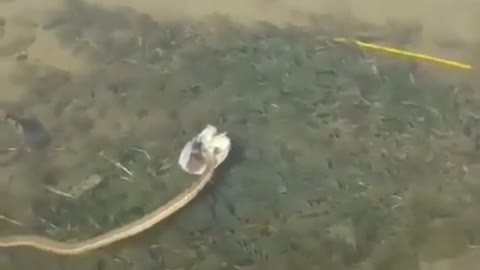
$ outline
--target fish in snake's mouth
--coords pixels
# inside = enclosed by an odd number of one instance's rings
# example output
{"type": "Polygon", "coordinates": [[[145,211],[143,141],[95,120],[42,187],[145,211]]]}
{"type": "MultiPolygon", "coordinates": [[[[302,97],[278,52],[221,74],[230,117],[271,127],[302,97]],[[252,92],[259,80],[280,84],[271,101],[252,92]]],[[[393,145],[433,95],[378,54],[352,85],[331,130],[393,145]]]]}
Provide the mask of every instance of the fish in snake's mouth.
{"type": "Polygon", "coordinates": [[[197,141],[193,141],[191,150],[190,154],[190,157],[187,164],[188,168],[192,170],[192,171],[196,171],[200,170],[203,166],[205,166],[206,161],[203,155],[202,150],[203,146],[201,142],[197,141]]]}

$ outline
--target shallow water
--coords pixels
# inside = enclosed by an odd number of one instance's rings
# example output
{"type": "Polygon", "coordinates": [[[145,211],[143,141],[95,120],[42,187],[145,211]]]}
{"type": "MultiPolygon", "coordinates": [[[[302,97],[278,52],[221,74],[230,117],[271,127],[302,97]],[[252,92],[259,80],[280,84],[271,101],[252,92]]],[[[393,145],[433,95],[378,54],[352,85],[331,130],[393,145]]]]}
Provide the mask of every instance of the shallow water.
{"type": "Polygon", "coordinates": [[[0,78],[2,112],[40,121],[51,139],[47,147],[33,148],[13,160],[11,148],[30,143],[41,131],[26,134],[5,122],[1,122],[0,235],[37,234],[64,241],[90,238],[133,220],[154,209],[189,185],[195,178],[182,172],[176,162],[183,144],[209,123],[229,132],[234,144],[229,158],[218,170],[213,184],[180,213],[145,233],[101,250],[75,257],[63,257],[28,249],[0,249],[0,269],[196,269],[410,269],[415,270],[470,269],[479,264],[480,224],[478,204],[479,184],[478,98],[474,73],[359,50],[350,44],[333,43],[331,36],[368,36],[377,42],[439,53],[475,64],[475,38],[452,37],[457,46],[446,48],[428,39],[434,31],[430,28],[421,33],[415,23],[375,24],[361,17],[308,15],[305,10],[280,20],[285,4],[262,21],[253,22],[259,15],[219,5],[217,15],[188,5],[188,0],[165,11],[166,5],[149,6],[145,1],[106,1],[103,6],[92,1],[42,1],[42,7],[13,1],[1,1],[0,78]],[[127,169],[115,166],[116,161],[127,169]]]}

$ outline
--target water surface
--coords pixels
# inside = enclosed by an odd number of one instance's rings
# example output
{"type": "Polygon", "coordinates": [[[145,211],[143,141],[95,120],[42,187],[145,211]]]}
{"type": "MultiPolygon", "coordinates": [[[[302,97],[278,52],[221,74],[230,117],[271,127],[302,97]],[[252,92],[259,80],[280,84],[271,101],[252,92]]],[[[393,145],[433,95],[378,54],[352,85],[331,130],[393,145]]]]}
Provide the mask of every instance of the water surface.
{"type": "MultiPolygon", "coordinates": [[[[137,237],[82,256],[67,258],[27,249],[0,249],[0,269],[30,269],[35,266],[51,269],[285,269],[469,269],[478,264],[479,225],[478,210],[478,100],[475,81],[465,72],[361,50],[352,45],[332,42],[334,36],[368,37],[376,42],[419,49],[426,44],[421,29],[414,23],[374,24],[356,17],[302,14],[302,24],[280,24],[274,19],[247,23],[231,12],[161,17],[146,11],[145,3],[121,2],[125,6],[71,0],[63,2],[48,1],[31,14],[16,1],[0,2],[4,20],[0,42],[0,76],[2,111],[27,119],[38,119],[51,137],[47,147],[33,148],[0,168],[1,213],[0,235],[35,233],[60,240],[85,239],[125,224],[160,206],[196,179],[180,170],[176,162],[183,144],[209,123],[229,132],[234,145],[229,159],[218,170],[214,182],[194,202],[172,218],[137,237]]],[[[39,133],[23,133],[2,121],[0,142],[2,160],[8,160],[11,150],[39,133]]],[[[455,49],[434,49],[473,63],[475,42],[459,40],[455,49]]]]}

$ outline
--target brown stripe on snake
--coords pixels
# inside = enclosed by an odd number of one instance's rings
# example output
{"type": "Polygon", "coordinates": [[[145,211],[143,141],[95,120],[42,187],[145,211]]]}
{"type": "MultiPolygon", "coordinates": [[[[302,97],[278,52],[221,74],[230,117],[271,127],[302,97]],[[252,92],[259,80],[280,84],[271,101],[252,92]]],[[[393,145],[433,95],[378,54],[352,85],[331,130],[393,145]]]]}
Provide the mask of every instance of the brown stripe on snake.
{"type": "Polygon", "coordinates": [[[0,247],[32,247],[41,250],[61,255],[76,255],[84,253],[107,246],[113,243],[130,237],[140,233],[150,228],[156,224],[167,218],[182,208],[195,198],[211,179],[217,165],[217,161],[214,154],[202,148],[201,153],[206,163],[206,168],[195,183],[178,195],[154,211],[139,219],[113,230],[86,240],[73,243],[62,242],[39,236],[33,235],[17,235],[0,237],[0,247]]]}

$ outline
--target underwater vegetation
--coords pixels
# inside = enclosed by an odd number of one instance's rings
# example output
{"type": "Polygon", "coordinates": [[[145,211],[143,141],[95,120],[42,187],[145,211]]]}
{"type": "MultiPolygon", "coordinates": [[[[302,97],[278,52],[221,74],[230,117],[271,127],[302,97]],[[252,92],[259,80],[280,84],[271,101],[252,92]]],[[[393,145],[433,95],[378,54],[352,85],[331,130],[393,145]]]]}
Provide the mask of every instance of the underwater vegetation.
{"type": "MultiPolygon", "coordinates": [[[[374,26],[361,23],[351,18],[315,17],[310,27],[278,26],[265,22],[252,26],[241,25],[219,14],[203,19],[158,21],[129,9],[112,10],[77,0],[68,0],[65,8],[39,27],[55,34],[62,45],[91,62],[88,72],[78,73],[42,65],[23,57],[18,63],[17,82],[29,88],[28,94],[10,107],[21,108],[40,122],[45,131],[28,132],[30,125],[23,127],[32,145],[41,145],[40,150],[27,152],[16,162],[4,168],[13,189],[29,189],[28,196],[17,197],[12,190],[4,200],[23,209],[2,206],[6,216],[18,223],[0,222],[0,234],[35,233],[61,240],[89,238],[141,217],[179,193],[193,181],[175,164],[183,145],[209,123],[227,131],[232,140],[232,150],[224,165],[218,169],[213,184],[190,205],[173,218],[140,236],[79,259],[65,260],[63,266],[46,255],[38,255],[49,269],[169,269],[403,269],[416,270],[435,260],[454,257],[479,244],[478,193],[478,97],[468,79],[451,71],[386,55],[368,53],[351,44],[337,43],[331,38],[340,35],[386,42],[392,37],[381,34],[395,30],[402,33],[402,46],[415,39],[419,29],[408,26],[374,26]]],[[[22,269],[28,266],[27,256],[13,251],[0,255],[0,267],[22,269]]]]}

